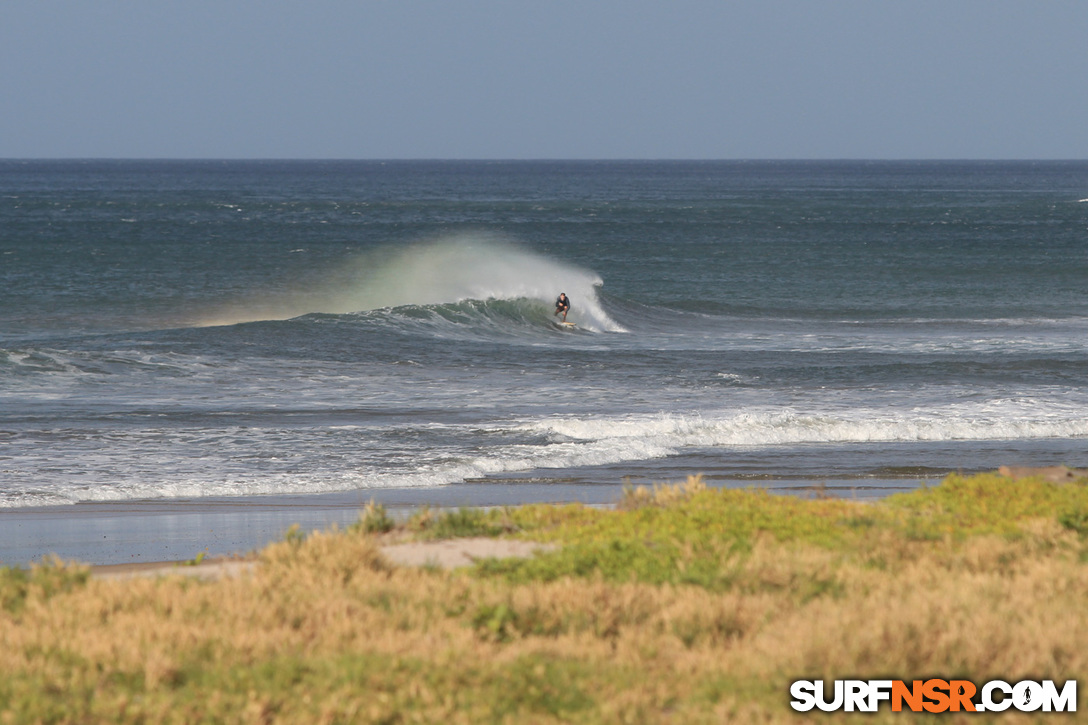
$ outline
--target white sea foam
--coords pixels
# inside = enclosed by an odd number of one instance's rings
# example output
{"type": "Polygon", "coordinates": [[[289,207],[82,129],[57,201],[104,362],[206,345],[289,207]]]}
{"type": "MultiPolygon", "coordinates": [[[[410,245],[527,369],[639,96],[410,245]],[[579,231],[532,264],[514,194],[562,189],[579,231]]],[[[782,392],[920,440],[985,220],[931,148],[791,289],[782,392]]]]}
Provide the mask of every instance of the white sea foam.
{"type": "Polygon", "coordinates": [[[419,427],[446,440],[478,441],[476,446],[414,447],[398,452],[379,447],[382,426],[339,425],[313,434],[339,447],[333,458],[320,458],[309,443],[282,429],[237,427],[209,430],[138,429],[110,434],[108,447],[94,430],[50,431],[50,450],[28,449],[0,466],[8,485],[0,503],[3,508],[95,501],[317,493],[358,490],[439,486],[489,476],[543,469],[590,467],[656,459],[693,452],[767,449],[782,446],[1072,439],[1088,438],[1088,421],[1075,406],[1064,407],[1025,398],[899,411],[878,408],[815,412],[753,408],[736,412],[605,416],[553,416],[540,420],[488,426],[423,424],[419,427]],[[46,482],[39,475],[46,469],[65,473],[46,482]]]}
{"type": "Polygon", "coordinates": [[[91,502],[108,502],[136,500],[330,493],[347,491],[441,486],[492,475],[541,469],[602,465],[661,457],[670,453],[670,449],[652,441],[634,440],[625,441],[606,440],[591,442],[567,442],[536,446],[500,447],[486,454],[450,462],[427,462],[422,455],[411,470],[390,471],[366,470],[317,474],[265,474],[258,476],[235,477],[227,476],[184,477],[176,480],[161,476],[131,475],[120,481],[93,481],[94,475],[74,478],[46,492],[36,487],[31,490],[9,490],[0,501],[0,509],[91,502]]]}
{"type": "Polygon", "coordinates": [[[527,425],[529,429],[562,439],[603,442],[610,441],[618,448],[634,449],[633,440],[651,441],[663,454],[693,447],[764,446],[796,444],[890,442],[919,442],[1009,440],[1088,437],[1088,419],[1074,415],[1059,417],[1010,417],[1000,414],[987,416],[980,410],[973,415],[948,410],[909,414],[876,413],[871,415],[804,414],[792,411],[776,412],[745,412],[724,416],[662,414],[657,416],[613,418],[553,418],[527,425]]]}

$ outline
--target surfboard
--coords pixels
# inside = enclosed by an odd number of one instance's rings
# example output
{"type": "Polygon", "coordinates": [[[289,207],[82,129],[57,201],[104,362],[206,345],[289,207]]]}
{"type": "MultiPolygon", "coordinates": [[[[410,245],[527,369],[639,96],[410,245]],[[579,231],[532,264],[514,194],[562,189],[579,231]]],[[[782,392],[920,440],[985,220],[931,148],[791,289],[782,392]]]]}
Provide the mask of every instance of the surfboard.
{"type": "Polygon", "coordinates": [[[572,322],[560,321],[555,321],[554,325],[555,324],[563,328],[569,329],[576,328],[576,324],[572,322]]]}

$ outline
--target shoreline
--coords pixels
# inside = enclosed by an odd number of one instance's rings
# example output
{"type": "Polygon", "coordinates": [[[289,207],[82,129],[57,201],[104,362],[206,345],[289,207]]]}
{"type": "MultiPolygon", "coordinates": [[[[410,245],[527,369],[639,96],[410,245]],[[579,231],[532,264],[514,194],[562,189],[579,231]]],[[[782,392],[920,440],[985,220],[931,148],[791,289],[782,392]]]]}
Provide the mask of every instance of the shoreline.
{"type": "MultiPolygon", "coordinates": [[[[420,508],[483,508],[542,503],[578,503],[597,506],[610,505],[621,499],[623,484],[530,483],[507,480],[465,483],[439,487],[365,490],[318,494],[90,502],[58,506],[0,509],[0,566],[27,566],[51,555],[95,567],[137,564],[164,564],[188,561],[203,553],[208,558],[238,557],[251,553],[282,537],[296,523],[303,532],[351,525],[371,499],[384,506],[395,519],[420,508]]],[[[920,479],[726,481],[709,483],[711,487],[764,488],[776,493],[872,500],[920,486],[920,479]]]]}

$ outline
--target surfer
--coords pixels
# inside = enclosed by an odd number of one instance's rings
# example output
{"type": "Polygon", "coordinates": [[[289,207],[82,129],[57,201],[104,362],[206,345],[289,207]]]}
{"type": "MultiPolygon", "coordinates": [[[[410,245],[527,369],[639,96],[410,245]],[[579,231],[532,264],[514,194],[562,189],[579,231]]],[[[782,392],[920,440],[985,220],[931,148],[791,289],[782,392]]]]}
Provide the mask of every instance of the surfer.
{"type": "Polygon", "coordinates": [[[556,301],[556,306],[555,315],[562,313],[562,318],[565,323],[567,314],[571,306],[569,298],[562,291],[556,301]]]}

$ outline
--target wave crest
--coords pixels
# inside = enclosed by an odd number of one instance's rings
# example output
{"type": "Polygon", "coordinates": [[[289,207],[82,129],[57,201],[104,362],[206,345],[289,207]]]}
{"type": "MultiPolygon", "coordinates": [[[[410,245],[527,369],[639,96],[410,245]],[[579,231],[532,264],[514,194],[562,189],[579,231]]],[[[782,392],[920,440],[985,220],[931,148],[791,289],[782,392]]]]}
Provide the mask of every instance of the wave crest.
{"type": "Polygon", "coordinates": [[[269,304],[258,295],[219,311],[201,321],[206,326],[274,319],[287,319],[313,313],[347,314],[407,306],[425,307],[494,300],[532,300],[549,307],[561,291],[573,300],[570,319],[586,329],[616,332],[627,331],[603,310],[597,292],[604,282],[594,271],[555,260],[521,247],[508,240],[491,235],[460,235],[401,248],[385,248],[360,254],[326,276],[320,289],[298,289],[269,304]]]}

